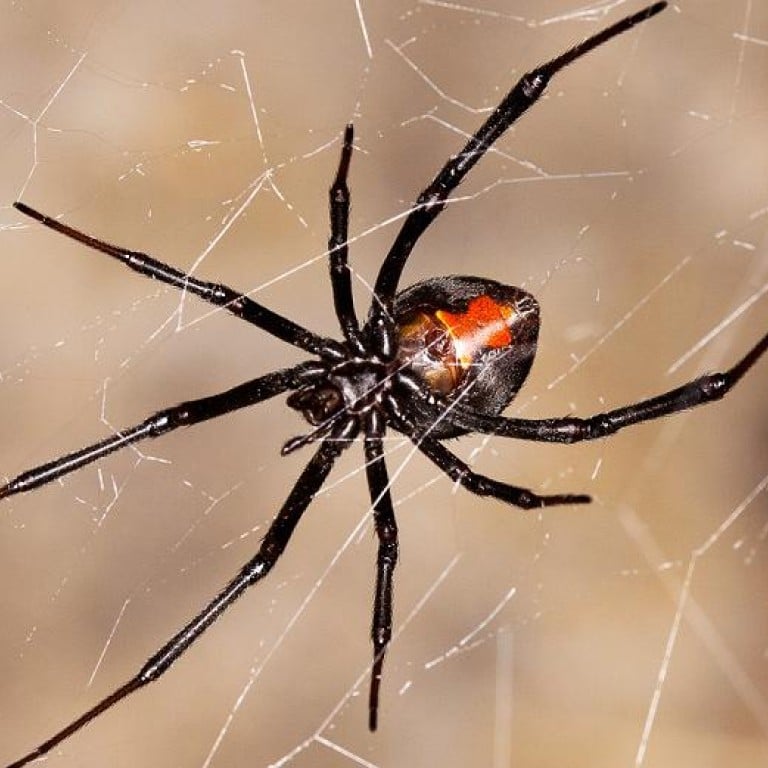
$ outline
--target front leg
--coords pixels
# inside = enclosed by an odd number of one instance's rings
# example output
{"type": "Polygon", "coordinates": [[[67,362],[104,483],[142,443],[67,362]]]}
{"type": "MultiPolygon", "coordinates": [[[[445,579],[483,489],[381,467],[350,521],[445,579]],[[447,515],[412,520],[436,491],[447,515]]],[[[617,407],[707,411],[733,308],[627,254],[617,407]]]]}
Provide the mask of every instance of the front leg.
{"type": "Polygon", "coordinates": [[[273,336],[313,354],[331,359],[343,359],[344,353],[336,341],[319,336],[226,285],[201,280],[143,253],[112,244],[82,232],[19,201],[13,204],[15,208],[48,228],[109,256],[139,274],[192,294],[209,303],[222,308],[236,316],[264,330],[273,336]]]}
{"type": "Polygon", "coordinates": [[[473,167],[489,149],[524,113],[540,99],[552,77],[575,60],[665,9],[668,2],[658,2],[622,19],[571,48],[562,54],[522,76],[488,118],[469,140],[461,151],[447,162],[431,182],[420,194],[405,220],[378,273],[374,289],[374,297],[368,319],[377,329],[383,317],[391,316],[393,303],[403,269],[416,242],[446,206],[447,199],[473,167]]]}

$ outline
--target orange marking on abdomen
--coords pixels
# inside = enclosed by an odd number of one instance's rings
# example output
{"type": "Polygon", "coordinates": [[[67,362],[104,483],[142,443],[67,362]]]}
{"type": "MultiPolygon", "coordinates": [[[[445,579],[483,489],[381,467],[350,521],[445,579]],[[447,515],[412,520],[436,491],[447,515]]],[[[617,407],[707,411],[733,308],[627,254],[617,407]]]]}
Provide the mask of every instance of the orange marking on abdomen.
{"type": "Polygon", "coordinates": [[[434,314],[444,326],[454,343],[457,358],[463,367],[469,367],[473,362],[477,353],[484,348],[502,348],[512,344],[512,336],[507,322],[515,313],[513,307],[497,302],[489,296],[483,295],[470,300],[465,312],[456,314],[440,309],[434,314]]]}

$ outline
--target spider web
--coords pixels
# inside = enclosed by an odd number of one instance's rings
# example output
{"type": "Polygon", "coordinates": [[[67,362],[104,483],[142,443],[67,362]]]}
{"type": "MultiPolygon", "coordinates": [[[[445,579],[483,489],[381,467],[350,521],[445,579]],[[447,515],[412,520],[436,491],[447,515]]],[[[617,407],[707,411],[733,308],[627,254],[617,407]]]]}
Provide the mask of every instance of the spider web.
{"type": "MultiPolygon", "coordinates": [[[[52,754],[49,765],[300,766],[765,765],[768,754],[768,502],[764,361],[724,403],[579,446],[544,446],[471,436],[451,446],[485,474],[550,492],[589,492],[593,506],[525,514],[456,490],[396,434],[386,442],[402,545],[396,581],[396,638],[386,659],[379,733],[365,730],[374,550],[360,448],[346,451],[273,574],[218,622],[163,680],[116,708],[52,754]]],[[[327,196],[344,123],[355,120],[351,257],[359,308],[367,306],[376,270],[409,203],[518,76],[639,3],[512,0],[475,3],[358,0],[346,3],[185,3],[184,12],[150,3],[9,3],[4,12],[0,100],[3,266],[0,472],[10,475],[132,423],[167,404],[212,393],[299,359],[302,354],[227,315],[128,273],[107,260],[20,218],[10,205],[17,198],[97,235],[238,288],[314,330],[336,336],[326,264],[327,196]]],[[[477,274],[520,285],[539,296],[545,322],[534,372],[510,412],[531,415],[587,414],[645,397],[734,362],[768,325],[768,154],[768,11],[754,0],[680,1],[656,19],[579,62],[551,84],[547,97],[483,159],[413,254],[403,285],[437,274],[477,274]]],[[[279,458],[279,445],[305,428],[279,400],[137,446],[39,491],[3,502],[0,534],[3,612],[0,762],[16,758],[124,680],[250,556],[309,455],[279,458]]]]}

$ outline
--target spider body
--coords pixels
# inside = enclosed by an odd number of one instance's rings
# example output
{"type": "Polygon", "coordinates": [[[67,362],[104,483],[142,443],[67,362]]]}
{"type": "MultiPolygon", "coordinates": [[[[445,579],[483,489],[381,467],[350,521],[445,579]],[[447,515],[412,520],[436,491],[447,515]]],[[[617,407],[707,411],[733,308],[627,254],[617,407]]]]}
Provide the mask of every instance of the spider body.
{"type": "MultiPolygon", "coordinates": [[[[309,435],[288,441],[282,451],[288,453],[328,432],[340,417],[354,416],[360,429],[370,410],[376,410],[387,423],[395,427],[414,389],[424,385],[433,405],[436,398],[444,398],[446,403],[458,401],[486,415],[497,415],[512,401],[527,376],[534,358],[539,326],[539,311],[537,301],[525,291],[482,278],[465,276],[446,276],[426,280],[409,287],[395,297],[393,341],[388,352],[380,350],[376,334],[364,334],[360,340],[362,351],[347,349],[342,360],[318,369],[317,377],[288,397],[287,404],[302,414],[309,424],[317,428],[309,435]]],[[[440,440],[466,433],[445,421],[434,422],[431,411],[416,410],[410,415],[417,428],[440,440]]]]}
{"type": "Polygon", "coordinates": [[[320,442],[268,529],[257,552],[213,598],[144,663],[133,677],[8,768],[19,768],[47,752],[125,698],[163,675],[219,616],[273,568],[287,546],[303,514],[328,477],[338,456],[362,433],[365,467],[378,546],[372,625],[373,659],[368,708],[370,730],[377,728],[379,689],[385,653],[392,633],[393,576],[398,557],[398,534],[384,454],[383,435],[391,427],[412,439],[416,449],[454,481],[477,496],[489,496],[524,509],[590,502],[587,494],[542,494],[479,474],[450,451],[441,441],[467,432],[536,441],[571,443],[604,437],[632,424],[647,421],[722,398],[757,362],[768,348],[768,332],[729,370],[700,377],[657,396],[588,417],[565,416],[539,419],[508,418],[500,415],[524,383],[534,359],[539,327],[538,304],[528,292],[490,280],[465,276],[431,278],[397,293],[401,274],[418,239],[445,208],[448,197],[491,145],[538,99],[553,76],[576,59],[665,9],[667,2],[657,2],[621,20],[524,75],[457,155],[449,159],[412,205],[379,270],[366,322],[361,328],[354,306],[348,262],[349,191],[346,184],[353,148],[353,126],[346,126],[337,172],[329,193],[330,213],[329,267],[335,312],[344,338],[341,342],[318,335],[226,285],[206,282],[144,254],[102,241],[18,202],[16,208],[40,223],[106,255],[139,274],[187,292],[314,356],[312,360],[260,376],[222,392],[162,409],[136,425],[22,473],[0,487],[0,499],[33,490],[131,444],[226,414],[290,391],[288,406],[301,412],[314,430],[283,445],[284,454],[313,442],[320,442]]]}

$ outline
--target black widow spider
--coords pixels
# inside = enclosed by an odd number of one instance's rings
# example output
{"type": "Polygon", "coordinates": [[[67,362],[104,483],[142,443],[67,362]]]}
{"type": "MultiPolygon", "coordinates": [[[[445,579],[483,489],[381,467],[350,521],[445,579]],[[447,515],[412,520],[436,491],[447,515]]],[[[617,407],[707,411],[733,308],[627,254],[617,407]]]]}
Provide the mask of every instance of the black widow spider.
{"type": "Polygon", "coordinates": [[[410,437],[420,451],[453,480],[477,495],[493,497],[522,508],[588,503],[591,497],[581,494],[542,495],[477,474],[443,445],[442,440],[472,432],[539,441],[571,443],[608,436],[622,428],[722,398],[768,349],[768,333],[734,366],[725,372],[706,375],[656,397],[587,418],[519,419],[500,416],[525,381],[536,351],[540,315],[535,298],[523,290],[478,277],[454,276],[431,278],[397,293],[400,276],[414,245],[446,205],[447,198],[486,151],[542,94],[552,76],[586,53],[662,11],[668,3],[657,2],[625,18],[523,76],[455,158],[450,159],[414,203],[380,268],[367,321],[360,327],[354,308],[347,258],[349,193],[346,182],[353,148],[353,127],[346,126],[336,178],[330,190],[329,268],[336,315],[345,338],[341,342],[319,336],[228,287],[199,280],[141,253],[114,246],[78,231],[19,202],[16,208],[48,227],[116,259],[138,273],[192,293],[318,358],[256,378],[226,391],[161,410],[137,425],[23,473],[0,488],[0,498],[35,489],[125,446],[246,407],[291,390],[287,405],[301,412],[314,429],[284,444],[284,454],[316,441],[321,441],[267,532],[257,553],[193,619],[147,660],[131,679],[9,768],[18,768],[48,751],[133,692],[159,678],[230,605],[269,572],[283,552],[305,509],[326,480],[337,457],[362,433],[368,483],[379,544],[372,626],[373,658],[369,705],[369,728],[376,730],[381,673],[392,626],[393,576],[398,554],[398,537],[381,442],[387,425],[410,437]]]}

